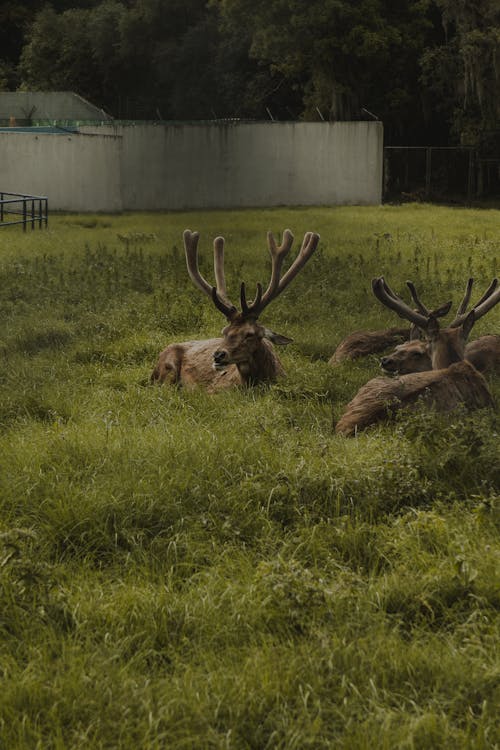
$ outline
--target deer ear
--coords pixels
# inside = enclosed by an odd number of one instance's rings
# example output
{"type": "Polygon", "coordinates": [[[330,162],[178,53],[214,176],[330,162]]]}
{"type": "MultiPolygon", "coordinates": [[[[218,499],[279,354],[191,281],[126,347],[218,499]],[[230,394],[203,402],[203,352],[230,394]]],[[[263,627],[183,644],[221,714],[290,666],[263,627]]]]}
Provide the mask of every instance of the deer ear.
{"type": "Polygon", "coordinates": [[[471,310],[465,319],[461,327],[463,339],[466,341],[475,322],[475,314],[474,310],[471,310]]]}
{"type": "Polygon", "coordinates": [[[420,329],[414,324],[412,324],[410,328],[409,341],[421,340],[422,333],[420,329]]]}
{"type": "Polygon", "coordinates": [[[287,337],[280,334],[276,333],[266,327],[264,330],[264,337],[270,340],[273,344],[285,346],[293,342],[293,339],[287,337]]]}

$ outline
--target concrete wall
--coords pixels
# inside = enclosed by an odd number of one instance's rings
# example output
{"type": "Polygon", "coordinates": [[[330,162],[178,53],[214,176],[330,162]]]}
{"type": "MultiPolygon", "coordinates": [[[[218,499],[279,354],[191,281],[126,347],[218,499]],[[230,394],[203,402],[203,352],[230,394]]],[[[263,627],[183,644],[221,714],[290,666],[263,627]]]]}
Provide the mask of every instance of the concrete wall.
{"type": "MultiPolygon", "coordinates": [[[[383,141],[383,128],[381,122],[340,122],[336,123],[314,123],[146,124],[106,126],[105,131],[123,136],[122,186],[124,209],[172,209],[288,205],[347,204],[377,204],[381,202],[383,141]]],[[[81,128],[94,133],[96,128],[81,128]]]]}
{"type": "Polygon", "coordinates": [[[100,109],[73,92],[0,92],[0,122],[5,121],[6,125],[11,117],[15,117],[20,124],[29,119],[36,120],[99,120],[108,119],[107,115],[100,109]]]}
{"type": "Polygon", "coordinates": [[[121,192],[121,139],[116,136],[101,135],[97,136],[77,134],[66,135],[36,134],[21,132],[0,132],[0,189],[7,192],[48,196],[50,209],[76,211],[103,211],[108,212],[121,211],[123,207],[121,192]]]}
{"type": "Polygon", "coordinates": [[[51,209],[79,211],[164,210],[289,205],[375,204],[381,203],[383,140],[383,128],[381,122],[341,122],[337,123],[242,123],[101,125],[80,127],[80,134],[45,134],[0,132],[0,190],[47,195],[51,209]]]}

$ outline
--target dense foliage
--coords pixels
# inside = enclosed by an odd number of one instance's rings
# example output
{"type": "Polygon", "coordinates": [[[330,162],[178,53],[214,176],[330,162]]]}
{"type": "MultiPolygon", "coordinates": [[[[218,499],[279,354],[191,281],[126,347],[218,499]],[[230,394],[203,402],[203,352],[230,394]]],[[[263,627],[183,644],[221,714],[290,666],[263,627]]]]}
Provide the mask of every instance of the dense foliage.
{"type": "Polygon", "coordinates": [[[481,144],[494,141],[499,129],[500,108],[500,7],[497,0],[396,0],[309,0],[175,0],[60,0],[48,5],[40,0],[21,3],[9,0],[0,7],[0,86],[9,88],[73,90],[122,118],[193,119],[223,117],[295,119],[354,119],[376,117],[384,121],[388,143],[481,144]]]}
{"type": "MultiPolygon", "coordinates": [[[[380,371],[376,357],[332,369],[327,361],[339,340],[354,329],[394,324],[394,316],[369,293],[371,276],[383,273],[398,292],[411,277],[429,304],[460,298],[468,275],[476,277],[476,298],[498,272],[499,212],[415,206],[54,217],[48,230],[24,234],[15,226],[0,233],[0,673],[0,747],[9,749],[144,750],[165,748],[294,749],[438,748],[487,750],[499,747],[500,529],[499,414],[491,410],[445,416],[422,409],[348,440],[334,434],[333,423],[359,385],[380,371]],[[189,281],[180,247],[184,227],[200,230],[201,271],[211,278],[212,237],[225,234],[228,290],[269,277],[265,231],[291,228],[298,240],[308,228],[321,232],[319,251],[287,290],[267,310],[262,320],[296,340],[282,355],[288,378],[270,387],[208,395],[148,384],[157,353],[170,341],[212,336],[220,330],[222,316],[189,281]]],[[[475,334],[499,330],[500,305],[479,322],[475,334]]],[[[490,378],[491,391],[500,398],[500,378],[490,378]]]]}

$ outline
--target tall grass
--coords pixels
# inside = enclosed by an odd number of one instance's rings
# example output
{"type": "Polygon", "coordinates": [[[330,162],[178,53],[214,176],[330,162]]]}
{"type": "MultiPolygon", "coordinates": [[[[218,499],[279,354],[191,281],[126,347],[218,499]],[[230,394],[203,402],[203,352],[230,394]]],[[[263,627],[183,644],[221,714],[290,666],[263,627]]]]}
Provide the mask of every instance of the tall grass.
{"type": "MultiPolygon", "coordinates": [[[[24,235],[12,227],[0,233],[1,380],[0,384],[0,748],[34,748],[485,748],[499,747],[498,710],[500,703],[500,493],[499,418],[493,410],[442,416],[422,409],[348,440],[334,435],[335,420],[360,385],[379,372],[376,357],[331,369],[326,362],[341,339],[355,328],[380,328],[396,322],[370,295],[370,277],[383,274],[399,292],[410,277],[431,307],[453,297],[456,306],[470,274],[476,278],[478,297],[498,270],[500,213],[422,206],[283,210],[52,217],[49,230],[24,235]],[[290,226],[298,243],[309,228],[322,234],[319,250],[287,291],[266,310],[265,323],[295,340],[281,355],[288,377],[274,386],[212,395],[148,385],[158,352],[169,342],[217,335],[223,316],[188,282],[181,242],[183,228],[199,229],[202,272],[211,279],[211,241],[218,233],[226,236],[226,272],[230,294],[236,297],[239,280],[266,282],[270,269],[264,233],[290,226]]],[[[473,334],[499,331],[499,308],[479,322],[473,334]]],[[[489,380],[498,401],[499,378],[489,380]]]]}

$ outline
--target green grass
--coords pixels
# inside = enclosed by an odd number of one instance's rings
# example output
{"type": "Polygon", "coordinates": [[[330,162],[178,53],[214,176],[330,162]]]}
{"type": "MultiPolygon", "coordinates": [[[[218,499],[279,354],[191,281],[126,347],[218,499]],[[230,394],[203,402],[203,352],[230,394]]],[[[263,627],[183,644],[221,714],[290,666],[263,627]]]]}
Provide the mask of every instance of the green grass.
{"type": "MultiPolygon", "coordinates": [[[[489,411],[442,416],[421,410],[347,440],[334,434],[334,423],[358,387],[379,372],[376,357],[330,369],[327,362],[340,340],[352,330],[398,324],[370,295],[370,278],[383,273],[399,293],[410,277],[430,307],[453,297],[455,309],[470,274],[476,278],[476,299],[498,272],[500,212],[412,205],[102,216],[55,215],[48,230],[24,234],[15,227],[0,232],[0,353],[0,749],[278,748],[499,749],[500,665],[500,462],[498,413],[489,411]],[[236,298],[239,281],[267,283],[270,267],[264,233],[291,227],[298,243],[310,228],[322,234],[318,252],[286,292],[267,309],[263,322],[295,340],[281,355],[288,377],[274,386],[212,395],[148,385],[158,352],[169,342],[217,335],[225,320],[188,279],[180,240],[185,227],[200,231],[201,272],[211,279],[212,239],[225,235],[228,288],[236,298]]],[[[500,306],[479,322],[473,334],[499,331],[500,306]]],[[[500,399],[500,378],[490,378],[491,391],[500,399]]]]}

